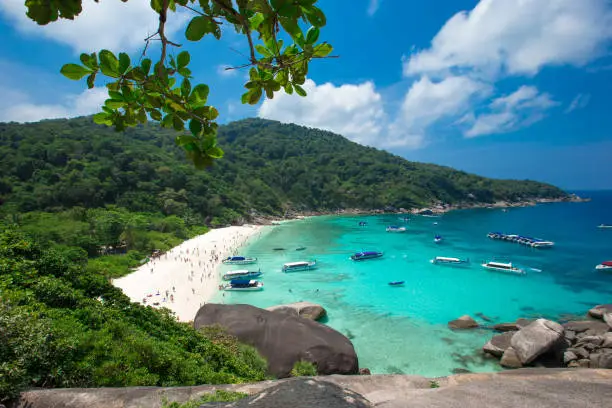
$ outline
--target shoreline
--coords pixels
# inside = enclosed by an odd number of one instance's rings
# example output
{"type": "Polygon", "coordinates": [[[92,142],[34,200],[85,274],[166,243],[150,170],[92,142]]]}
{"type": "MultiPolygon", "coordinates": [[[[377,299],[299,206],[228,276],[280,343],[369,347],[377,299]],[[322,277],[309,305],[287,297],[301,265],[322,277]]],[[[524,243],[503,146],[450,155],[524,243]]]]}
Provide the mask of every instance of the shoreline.
{"type": "Polygon", "coordinates": [[[438,215],[457,210],[517,208],[529,207],[544,204],[568,202],[578,203],[591,201],[591,198],[582,198],[574,194],[565,197],[548,199],[549,198],[530,198],[518,201],[498,201],[491,203],[478,202],[474,203],[470,202],[462,202],[454,204],[432,203],[430,206],[410,209],[388,207],[384,209],[373,209],[369,210],[356,208],[339,209],[334,211],[324,210],[300,211],[288,212],[284,217],[268,215],[263,215],[253,216],[251,222],[256,225],[280,225],[287,222],[306,219],[311,217],[333,215],[370,215],[393,214],[432,215],[438,215]]]}
{"type": "Polygon", "coordinates": [[[184,241],[164,254],[138,267],[134,272],[112,281],[113,285],[119,288],[134,302],[158,308],[165,307],[172,311],[178,320],[182,322],[192,321],[200,307],[214,298],[221,280],[220,267],[225,257],[238,254],[240,248],[244,247],[252,238],[260,236],[264,228],[260,225],[245,224],[241,226],[235,226],[213,229],[206,233],[184,241]]]}

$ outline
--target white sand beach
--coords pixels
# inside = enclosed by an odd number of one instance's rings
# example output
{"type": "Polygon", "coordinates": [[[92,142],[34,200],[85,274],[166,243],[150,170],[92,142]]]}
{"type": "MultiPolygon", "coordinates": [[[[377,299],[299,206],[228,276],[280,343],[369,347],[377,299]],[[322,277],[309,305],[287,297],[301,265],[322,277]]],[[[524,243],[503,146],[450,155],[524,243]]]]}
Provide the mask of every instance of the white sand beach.
{"type": "Polygon", "coordinates": [[[113,284],[121,289],[132,301],[156,307],[165,307],[173,311],[179,321],[192,321],[201,305],[211,300],[217,292],[220,281],[219,267],[225,257],[233,255],[243,255],[240,250],[250,238],[261,234],[263,226],[249,226],[245,225],[214,229],[207,233],[186,241],[166,253],[157,259],[153,259],[140,267],[134,272],[124,277],[114,280],[113,284]]]}

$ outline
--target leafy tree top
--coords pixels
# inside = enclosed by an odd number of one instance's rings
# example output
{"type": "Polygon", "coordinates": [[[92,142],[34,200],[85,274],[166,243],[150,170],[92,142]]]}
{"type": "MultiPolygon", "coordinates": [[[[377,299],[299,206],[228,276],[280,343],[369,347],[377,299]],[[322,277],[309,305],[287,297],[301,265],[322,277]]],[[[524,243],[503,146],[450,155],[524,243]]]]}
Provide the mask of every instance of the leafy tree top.
{"type": "MultiPolygon", "coordinates": [[[[80,63],[65,64],[60,72],[69,79],[78,80],[85,78],[88,88],[93,88],[101,75],[111,79],[106,85],[109,96],[102,107],[102,111],[94,116],[96,123],[114,126],[117,131],[146,122],[149,118],[160,122],[162,126],[180,131],[188,127],[189,133],[182,133],[176,137],[176,143],[181,146],[197,168],[204,168],[223,156],[223,150],[217,146],[217,108],[207,104],[209,85],[192,83],[189,52],[183,51],[175,56],[168,52],[169,47],[181,47],[166,37],[165,26],[168,18],[180,8],[194,15],[185,29],[185,36],[188,41],[198,42],[208,35],[220,40],[224,29],[232,27],[247,39],[249,50],[248,62],[238,68],[249,68],[249,78],[245,85],[246,91],[242,96],[242,103],[257,104],[264,94],[269,98],[282,89],[286,93],[307,96],[303,88],[310,62],[314,59],[329,57],[332,50],[331,44],[319,41],[320,28],[326,25],[326,16],[316,5],[317,0],[150,0],[150,6],[159,16],[158,30],[146,39],[146,46],[139,61],[132,61],[127,53],[121,52],[117,55],[107,50],[80,55],[80,63]],[[147,49],[153,40],[160,42],[160,58],[155,62],[145,56],[147,49]],[[290,43],[279,37],[290,38],[290,43]]],[[[44,25],[59,19],[74,19],[82,12],[82,0],[26,0],[27,16],[39,24],[44,25]]]]}

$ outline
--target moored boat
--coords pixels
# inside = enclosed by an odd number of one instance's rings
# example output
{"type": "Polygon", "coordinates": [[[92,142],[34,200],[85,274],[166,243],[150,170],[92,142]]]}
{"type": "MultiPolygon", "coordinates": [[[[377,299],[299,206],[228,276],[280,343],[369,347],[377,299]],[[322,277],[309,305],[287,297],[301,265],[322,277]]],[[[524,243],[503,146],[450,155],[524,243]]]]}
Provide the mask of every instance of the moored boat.
{"type": "Polygon", "coordinates": [[[386,228],[386,232],[396,232],[401,233],[406,231],[406,229],[405,227],[393,226],[389,226],[386,228]]]}
{"type": "Polygon", "coordinates": [[[240,270],[236,270],[234,271],[230,271],[226,273],[222,276],[222,279],[227,281],[235,279],[257,278],[261,276],[263,272],[259,271],[240,270]]]}
{"type": "Polygon", "coordinates": [[[523,269],[516,267],[511,263],[494,262],[490,261],[489,262],[483,263],[482,267],[488,270],[501,272],[508,273],[518,274],[522,275],[526,273],[523,269]]]}
{"type": "Polygon", "coordinates": [[[595,269],[600,270],[612,270],[612,261],[605,261],[596,266],[595,269]]]}
{"type": "Polygon", "coordinates": [[[612,225],[602,224],[601,223],[598,227],[598,228],[605,229],[612,229],[612,225]]]}
{"type": "Polygon", "coordinates": [[[263,289],[263,282],[255,280],[241,279],[233,279],[228,283],[224,285],[220,285],[219,288],[220,290],[229,291],[258,291],[263,289]]]}
{"type": "Polygon", "coordinates": [[[368,224],[368,223],[364,221],[360,221],[359,224],[359,226],[367,226],[368,224]]]}
{"type": "Polygon", "coordinates": [[[370,259],[378,258],[383,256],[383,252],[375,251],[362,251],[356,253],[349,258],[355,261],[370,259]]]}
{"type": "Polygon", "coordinates": [[[298,261],[300,262],[295,262],[285,263],[282,268],[283,273],[284,272],[291,272],[309,270],[316,268],[316,261],[298,261]]]}
{"type": "Polygon", "coordinates": [[[471,260],[467,259],[463,259],[452,257],[439,257],[439,256],[429,261],[433,264],[448,265],[469,265],[471,260]]]}
{"type": "Polygon", "coordinates": [[[443,238],[441,237],[443,236],[437,235],[434,237],[434,242],[437,243],[438,243],[442,242],[443,238]]]}
{"type": "Polygon", "coordinates": [[[298,251],[301,251],[306,249],[306,247],[302,247],[304,246],[300,247],[299,247],[294,250],[298,251]]]}
{"type": "Polygon", "coordinates": [[[538,238],[527,237],[515,234],[506,234],[498,232],[492,232],[487,234],[488,238],[496,240],[508,241],[535,248],[551,248],[554,246],[554,242],[545,240],[538,238]]]}
{"type": "Polygon", "coordinates": [[[389,282],[388,285],[391,286],[404,286],[405,281],[392,281],[394,282],[389,282]]]}
{"type": "Polygon", "coordinates": [[[222,261],[223,264],[232,265],[238,265],[253,264],[257,262],[257,258],[248,257],[240,256],[231,256],[229,257],[228,257],[222,261]]]}

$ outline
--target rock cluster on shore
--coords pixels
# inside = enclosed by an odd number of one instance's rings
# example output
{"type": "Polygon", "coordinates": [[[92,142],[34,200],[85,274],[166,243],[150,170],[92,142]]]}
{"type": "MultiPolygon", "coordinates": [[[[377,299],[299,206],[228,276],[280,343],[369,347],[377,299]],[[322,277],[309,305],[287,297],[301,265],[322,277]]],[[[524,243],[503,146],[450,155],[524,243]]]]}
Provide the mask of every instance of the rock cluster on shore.
{"type": "Polygon", "coordinates": [[[503,333],[495,336],[483,346],[483,351],[487,354],[499,358],[502,366],[508,368],[518,368],[528,366],[598,368],[607,368],[612,369],[612,304],[594,306],[588,313],[588,317],[584,320],[569,321],[563,324],[544,319],[539,319],[532,321],[525,319],[520,319],[515,323],[496,324],[492,328],[503,333]]]}

